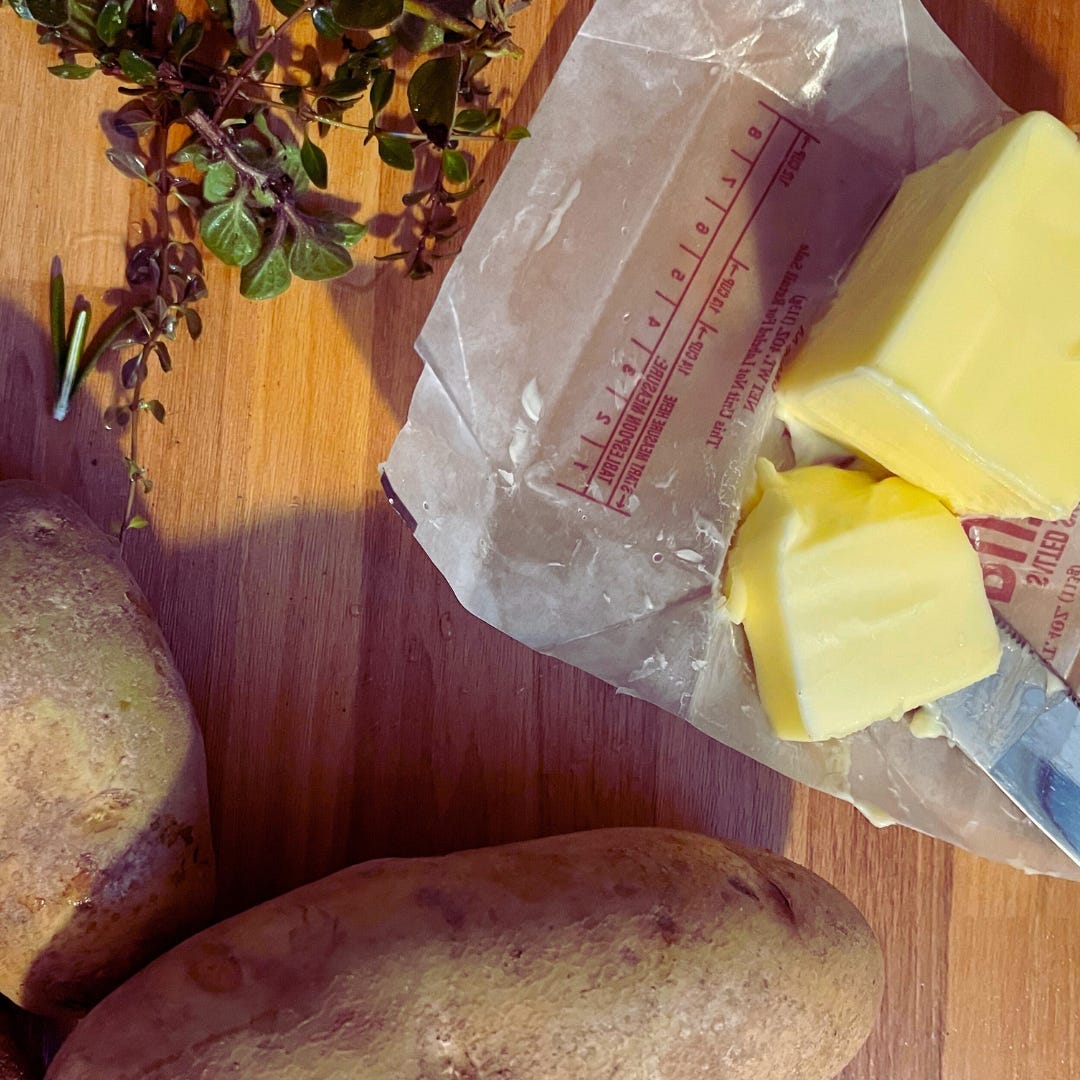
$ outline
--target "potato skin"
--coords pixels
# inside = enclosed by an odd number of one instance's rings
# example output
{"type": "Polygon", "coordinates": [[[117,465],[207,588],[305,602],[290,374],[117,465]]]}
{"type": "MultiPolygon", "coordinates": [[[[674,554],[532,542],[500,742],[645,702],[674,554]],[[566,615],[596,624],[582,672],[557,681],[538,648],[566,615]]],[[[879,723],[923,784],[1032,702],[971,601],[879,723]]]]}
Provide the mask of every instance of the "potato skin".
{"type": "Polygon", "coordinates": [[[812,873],[777,856],[673,829],[625,828],[592,831],[431,858],[381,860],[349,868],[212,927],[160,958],[106,999],[78,1027],[53,1062],[47,1080],[247,1077],[319,1080],[349,1076],[395,1080],[551,1080],[573,1077],[667,1080],[708,1076],[734,1080],[827,1080],[855,1054],[876,1019],[882,987],[882,954],[868,925],[847,899],[812,873]]]}
{"type": "Polygon", "coordinates": [[[0,992],[31,1011],[57,1016],[83,1013],[134,970],[210,920],[214,881],[202,739],[185,690],[146,602],[120,558],[117,542],[101,533],[71,500],[25,481],[0,482],[0,936],[0,992]]]}

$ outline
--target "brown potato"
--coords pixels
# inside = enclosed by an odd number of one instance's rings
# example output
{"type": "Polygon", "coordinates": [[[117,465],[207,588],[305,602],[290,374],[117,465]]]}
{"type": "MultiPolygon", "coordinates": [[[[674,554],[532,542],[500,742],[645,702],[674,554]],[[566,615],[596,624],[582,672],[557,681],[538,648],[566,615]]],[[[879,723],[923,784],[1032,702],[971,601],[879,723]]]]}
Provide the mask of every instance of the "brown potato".
{"type": "Polygon", "coordinates": [[[117,543],[100,532],[70,500],[25,481],[0,482],[0,941],[0,992],[32,1011],[55,1015],[83,1012],[136,969],[209,919],[213,897],[213,870],[202,740],[188,698],[148,606],[119,556],[117,543]]]}
{"type": "Polygon", "coordinates": [[[874,935],[852,903],[814,874],[782,858],[689,833],[663,829],[625,828],[593,831],[432,858],[381,860],[352,867],[214,926],[169,952],[121,987],[82,1021],[54,1061],[47,1080],[247,1077],[502,1080],[721,1077],[725,1080],[826,1080],[852,1057],[876,1020],[882,987],[882,957],[874,935]]]}

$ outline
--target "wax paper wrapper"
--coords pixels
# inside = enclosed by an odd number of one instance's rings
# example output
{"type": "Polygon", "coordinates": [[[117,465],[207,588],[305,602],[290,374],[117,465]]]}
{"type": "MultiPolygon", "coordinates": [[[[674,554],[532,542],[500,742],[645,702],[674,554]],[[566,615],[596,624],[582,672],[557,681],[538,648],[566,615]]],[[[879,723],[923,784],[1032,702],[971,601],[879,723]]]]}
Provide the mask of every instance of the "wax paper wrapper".
{"type": "Polygon", "coordinates": [[[469,610],[510,635],[689,720],[704,731],[790,777],[849,799],[880,823],[899,822],[975,851],[1040,873],[1080,874],[973,764],[943,739],[916,739],[905,723],[885,722],[847,739],[816,745],[776,740],[761,710],[741,635],[724,616],[716,584],[759,453],[783,462],[789,446],[772,414],[773,383],[781,363],[834,293],[837,280],[906,174],[989,132],[1010,114],[915,0],[705,0],[672,5],[653,0],[597,0],[529,126],[534,136],[517,148],[447,277],[417,345],[425,364],[403,429],[384,468],[384,482],[421,543],[469,610]]]}

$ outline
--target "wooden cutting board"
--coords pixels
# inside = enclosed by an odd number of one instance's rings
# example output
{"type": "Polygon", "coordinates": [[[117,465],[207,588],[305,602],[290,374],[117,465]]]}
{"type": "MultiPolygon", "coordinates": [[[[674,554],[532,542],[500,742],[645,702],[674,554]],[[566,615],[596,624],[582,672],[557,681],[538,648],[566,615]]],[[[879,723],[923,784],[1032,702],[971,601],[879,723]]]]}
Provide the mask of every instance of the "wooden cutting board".
{"type": "MultiPolygon", "coordinates": [[[[516,644],[465,613],[386,503],[375,471],[403,421],[419,366],[411,346],[441,277],[415,285],[371,255],[391,248],[389,217],[403,189],[374,162],[374,150],[340,131],[327,141],[332,182],[355,198],[381,235],[349,278],[329,286],[299,285],[277,300],[256,306],[237,297],[235,273],[211,265],[202,341],[177,348],[175,370],[153,386],[168,408],[167,424],[144,434],[144,458],[157,485],[148,504],[149,528],[128,536],[126,556],[157,610],[205,729],[225,914],[369,856],[431,853],[595,826],[664,823],[782,849],[839,885],[862,907],[880,934],[887,954],[888,984],[881,1022],[846,1080],[1065,1080],[1080,1073],[1080,885],[1023,876],[901,829],[876,830],[847,805],[798,787],[703,736],[688,725],[516,644]]],[[[118,102],[106,79],[68,84],[50,77],[31,28],[6,10],[1,15],[0,116],[7,134],[0,164],[0,341],[0,475],[37,477],[72,494],[106,528],[122,514],[126,482],[115,433],[104,430],[99,416],[115,390],[108,375],[96,376],[64,426],[47,418],[52,379],[45,326],[49,259],[62,252],[69,285],[96,300],[122,279],[125,241],[137,240],[149,207],[105,161],[100,115],[118,102]]],[[[1070,0],[933,0],[932,13],[1002,96],[1017,109],[1047,108],[1069,122],[1080,122],[1080,8],[1070,0]]],[[[526,123],[589,6],[588,0],[536,0],[517,20],[526,59],[495,70],[512,122],[526,123]]],[[[511,150],[500,145],[479,166],[486,185],[494,183],[511,150]]]]}

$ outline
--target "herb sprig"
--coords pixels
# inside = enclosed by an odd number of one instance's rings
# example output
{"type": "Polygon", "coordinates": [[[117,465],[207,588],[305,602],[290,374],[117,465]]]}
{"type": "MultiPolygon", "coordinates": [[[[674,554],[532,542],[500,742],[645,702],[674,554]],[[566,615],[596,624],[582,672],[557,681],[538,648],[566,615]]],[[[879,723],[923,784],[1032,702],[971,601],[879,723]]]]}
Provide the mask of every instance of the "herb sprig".
{"type": "Polygon", "coordinates": [[[197,305],[207,293],[199,244],[224,263],[240,268],[239,291],[250,299],[270,299],[286,290],[294,278],[317,281],[338,277],[353,268],[351,249],[366,235],[366,225],[327,204],[328,160],[320,143],[336,128],[356,132],[384,166],[412,172],[431,161],[435,178],[403,196],[404,214],[416,215],[413,243],[380,259],[403,261],[410,278],[426,277],[459,230],[455,206],[478,189],[463,144],[475,139],[515,140],[529,136],[526,128],[506,125],[500,108],[488,107],[489,90],[480,77],[493,59],[522,56],[511,35],[510,20],[530,0],[271,0],[281,20],[265,26],[256,0],[198,0],[198,12],[165,11],[155,0],[6,0],[19,16],[38,25],[39,42],[58,51],[50,72],[62,79],[83,80],[99,74],[117,79],[125,102],[116,115],[117,142],[106,155],[123,175],[152,189],[155,208],[153,234],[129,251],[123,299],[91,335],[91,306],[79,296],[68,314],[59,260],[54,260],[50,297],[50,320],[57,373],[55,419],[62,420],[80,383],[101,361],[117,356],[122,394],[105,412],[105,425],[127,432],[129,496],[120,534],[146,524],[135,503],[153,487],[139,454],[139,422],[144,413],[164,423],[165,407],[143,390],[153,366],[169,372],[178,333],[197,340],[203,328],[197,305]],[[286,63],[278,80],[270,80],[294,29],[310,21],[330,59],[300,76],[286,63]],[[403,84],[411,125],[406,129],[387,109],[403,84]]]}

